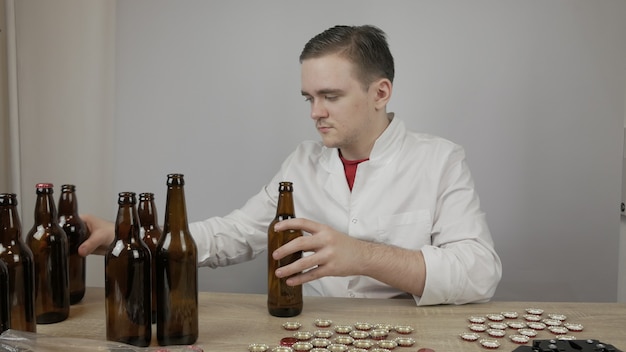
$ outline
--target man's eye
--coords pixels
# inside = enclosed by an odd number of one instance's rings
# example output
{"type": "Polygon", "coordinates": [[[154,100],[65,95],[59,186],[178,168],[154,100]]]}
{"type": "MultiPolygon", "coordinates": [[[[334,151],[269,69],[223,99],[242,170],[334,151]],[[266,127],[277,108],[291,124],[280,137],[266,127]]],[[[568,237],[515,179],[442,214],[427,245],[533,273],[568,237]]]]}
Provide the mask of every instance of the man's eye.
{"type": "Polygon", "coordinates": [[[334,101],[338,99],[338,96],[334,95],[327,95],[326,94],[325,99],[329,101],[334,101]]]}
{"type": "Polygon", "coordinates": [[[304,96],[304,101],[306,102],[310,102],[312,101],[312,97],[308,96],[304,96]]]}

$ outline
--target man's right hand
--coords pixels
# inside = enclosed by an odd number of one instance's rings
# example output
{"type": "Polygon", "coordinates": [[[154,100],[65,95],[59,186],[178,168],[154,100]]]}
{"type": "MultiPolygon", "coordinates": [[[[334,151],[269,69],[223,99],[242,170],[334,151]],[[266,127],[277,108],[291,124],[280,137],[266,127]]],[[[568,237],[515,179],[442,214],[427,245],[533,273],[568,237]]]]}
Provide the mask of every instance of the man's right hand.
{"type": "Polygon", "coordinates": [[[87,240],[86,240],[78,247],[78,252],[81,256],[85,257],[90,254],[95,254],[104,255],[108,248],[115,238],[115,223],[88,214],[80,215],[80,217],[85,223],[90,234],[87,240]]]}

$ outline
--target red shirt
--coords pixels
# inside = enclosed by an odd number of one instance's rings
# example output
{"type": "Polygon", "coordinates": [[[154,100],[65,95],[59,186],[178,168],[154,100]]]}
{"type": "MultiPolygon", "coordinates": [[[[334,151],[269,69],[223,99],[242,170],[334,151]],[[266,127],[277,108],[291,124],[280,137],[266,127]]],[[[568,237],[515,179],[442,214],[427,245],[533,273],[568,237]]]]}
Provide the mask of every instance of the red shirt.
{"type": "Polygon", "coordinates": [[[349,187],[351,191],[352,189],[358,164],[364,161],[370,160],[369,159],[369,158],[357,160],[346,160],[339,152],[339,155],[344,167],[345,176],[349,187]]]}

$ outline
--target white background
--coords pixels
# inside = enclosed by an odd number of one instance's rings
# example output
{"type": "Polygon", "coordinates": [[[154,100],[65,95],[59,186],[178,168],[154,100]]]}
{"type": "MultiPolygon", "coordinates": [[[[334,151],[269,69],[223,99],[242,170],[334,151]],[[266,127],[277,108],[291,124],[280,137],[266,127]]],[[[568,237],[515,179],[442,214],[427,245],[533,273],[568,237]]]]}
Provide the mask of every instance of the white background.
{"type": "MultiPolygon", "coordinates": [[[[613,301],[617,299],[619,272],[621,177],[626,75],[626,1],[314,1],[103,1],[101,7],[71,1],[55,2],[56,6],[30,0],[16,3],[20,88],[20,124],[21,128],[23,221],[27,230],[31,223],[33,184],[47,179],[59,184],[76,177],[81,209],[113,220],[119,191],[154,192],[163,217],[166,173],[181,172],[186,175],[187,206],[190,221],[229,213],[265,184],[301,139],[318,139],[308,114],[308,106],[300,96],[298,56],[307,39],[335,24],[375,24],[387,32],[396,63],[396,79],[390,109],[412,129],[441,135],[464,146],[503,265],[503,279],[494,298],[504,300],[613,301]],[[86,104],[87,114],[66,108],[77,104],[73,98],[91,93],[77,89],[61,94],[72,81],[57,78],[42,87],[42,73],[60,70],[79,80],[84,76],[71,73],[83,64],[92,70],[108,68],[94,79],[104,89],[105,109],[86,104]],[[77,41],[42,49],[42,44],[61,40],[51,34],[68,19],[90,42],[101,33],[115,33],[112,42],[105,34],[97,50],[113,58],[102,65],[77,41]],[[67,138],[34,151],[32,132],[43,124],[68,120],[83,136],[79,146],[67,138]],[[59,157],[54,148],[78,150],[82,176],[59,167],[37,168],[37,160],[59,157]],[[73,19],[80,8],[105,24],[92,32],[93,21],[73,19]],[[86,118],[93,123],[75,125],[86,118]]],[[[217,270],[200,268],[201,289],[217,291],[266,292],[266,257],[251,262],[217,270]]],[[[92,259],[91,284],[102,284],[101,258],[92,259]]]]}

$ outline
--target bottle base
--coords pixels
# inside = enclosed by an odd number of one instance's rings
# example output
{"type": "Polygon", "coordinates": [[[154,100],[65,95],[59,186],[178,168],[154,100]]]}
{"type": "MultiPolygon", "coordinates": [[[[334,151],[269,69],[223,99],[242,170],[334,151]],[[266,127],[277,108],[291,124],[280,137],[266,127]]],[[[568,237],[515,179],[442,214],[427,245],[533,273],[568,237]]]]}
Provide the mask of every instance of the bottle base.
{"type": "Polygon", "coordinates": [[[122,343],[140,347],[146,347],[150,345],[151,338],[149,337],[133,336],[122,336],[117,338],[113,337],[107,337],[107,340],[112,341],[114,341],[122,343]]]}
{"type": "Polygon", "coordinates": [[[69,314],[68,313],[58,312],[51,312],[47,313],[41,314],[36,317],[36,320],[37,324],[48,324],[60,322],[66,320],[69,314]]]}
{"type": "Polygon", "coordinates": [[[83,299],[85,292],[86,291],[80,291],[82,292],[71,293],[70,296],[70,305],[73,305],[79,303],[83,299]]]}
{"type": "Polygon", "coordinates": [[[268,308],[269,314],[276,317],[292,317],[296,316],[300,314],[302,310],[301,308],[268,308]]]}
{"type": "Polygon", "coordinates": [[[176,345],[190,345],[194,344],[197,340],[198,336],[196,335],[173,336],[162,337],[158,337],[157,339],[160,346],[176,345]]]}

